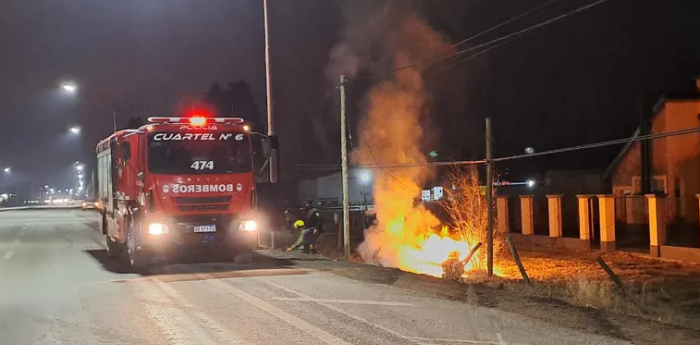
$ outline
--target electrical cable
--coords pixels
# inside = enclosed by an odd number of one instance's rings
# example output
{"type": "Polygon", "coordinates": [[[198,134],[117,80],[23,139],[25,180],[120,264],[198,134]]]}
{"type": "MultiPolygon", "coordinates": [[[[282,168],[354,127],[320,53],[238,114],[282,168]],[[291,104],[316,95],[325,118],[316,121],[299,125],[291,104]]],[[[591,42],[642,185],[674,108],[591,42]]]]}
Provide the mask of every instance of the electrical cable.
{"type": "MultiPolygon", "coordinates": [[[[598,0],[558,16],[549,19],[526,28],[511,33],[481,44],[465,49],[460,50],[456,52],[440,58],[427,61],[426,63],[430,64],[435,61],[441,61],[449,59],[499,42],[506,41],[522,36],[525,34],[565,18],[609,1],[611,0],[598,0]]],[[[402,70],[417,67],[419,63],[410,63],[410,64],[391,70],[392,74],[402,70]]],[[[356,78],[351,81],[358,81],[375,77],[385,73],[378,73],[356,78]]]]}

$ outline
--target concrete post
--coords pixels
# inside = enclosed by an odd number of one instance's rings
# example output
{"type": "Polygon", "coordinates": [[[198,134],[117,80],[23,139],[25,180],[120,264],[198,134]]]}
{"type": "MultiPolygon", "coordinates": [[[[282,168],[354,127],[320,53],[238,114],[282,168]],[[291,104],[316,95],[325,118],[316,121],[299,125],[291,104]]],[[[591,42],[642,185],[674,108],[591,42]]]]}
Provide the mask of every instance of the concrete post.
{"type": "Polygon", "coordinates": [[[533,211],[534,213],[533,204],[533,195],[520,195],[521,217],[522,235],[534,235],[534,226],[533,211]]]}
{"type": "Polygon", "coordinates": [[[562,195],[547,195],[548,205],[549,231],[549,237],[555,238],[562,237],[562,195]]]}
{"type": "Polygon", "coordinates": [[[599,203],[600,231],[600,247],[603,252],[610,252],[615,251],[616,247],[615,230],[615,199],[614,195],[598,195],[599,203]]]}
{"type": "Polygon", "coordinates": [[[590,207],[590,199],[594,196],[590,195],[577,195],[578,201],[579,223],[580,239],[590,241],[591,226],[590,207]]]}
{"type": "Polygon", "coordinates": [[[509,213],[508,196],[497,196],[496,202],[497,210],[497,231],[503,233],[509,233],[509,213]]]}
{"type": "Polygon", "coordinates": [[[666,223],[664,205],[665,197],[652,194],[646,195],[648,202],[649,225],[650,241],[650,255],[654,257],[660,257],[660,247],[665,244],[666,234],[666,223]]]}
{"type": "MultiPolygon", "coordinates": [[[[696,198],[698,198],[699,200],[698,205],[700,206],[700,194],[696,194],[696,198]]],[[[698,80],[700,80],[699,78],[698,80]]],[[[699,214],[700,216],[700,213],[699,214]]]]}

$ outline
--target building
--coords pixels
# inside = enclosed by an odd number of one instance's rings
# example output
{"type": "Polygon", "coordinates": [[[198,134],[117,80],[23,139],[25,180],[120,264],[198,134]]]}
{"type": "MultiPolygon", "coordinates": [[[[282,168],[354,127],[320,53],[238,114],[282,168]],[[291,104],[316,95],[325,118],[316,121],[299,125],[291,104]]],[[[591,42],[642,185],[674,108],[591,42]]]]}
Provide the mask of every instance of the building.
{"type": "MultiPolygon", "coordinates": [[[[605,172],[605,178],[610,180],[614,194],[621,197],[638,195],[648,193],[662,194],[667,196],[667,216],[669,220],[680,218],[697,223],[698,211],[696,194],[700,194],[700,133],[692,133],[651,140],[647,150],[643,142],[637,141],[626,144],[605,172]],[[649,182],[646,189],[644,186],[645,174],[649,182]]],[[[696,128],[700,128],[700,78],[697,78],[695,90],[686,94],[665,96],[660,99],[653,108],[649,133],[655,134],[696,128]]],[[[640,127],[631,137],[639,137],[643,131],[640,127]]]]}
{"type": "MultiPolygon", "coordinates": [[[[339,172],[333,174],[303,181],[299,185],[297,197],[300,201],[307,200],[314,200],[324,207],[337,207],[342,206],[342,174],[339,172]]],[[[373,201],[373,179],[370,171],[359,169],[348,169],[349,202],[351,206],[363,206],[372,205],[373,201]]]]}

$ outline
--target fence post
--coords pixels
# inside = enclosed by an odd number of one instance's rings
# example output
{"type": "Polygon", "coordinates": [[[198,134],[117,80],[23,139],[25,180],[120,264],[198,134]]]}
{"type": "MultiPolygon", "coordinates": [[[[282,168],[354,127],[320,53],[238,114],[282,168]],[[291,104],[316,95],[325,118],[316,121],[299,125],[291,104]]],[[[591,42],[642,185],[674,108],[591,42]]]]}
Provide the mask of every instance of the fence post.
{"type": "Polygon", "coordinates": [[[578,200],[579,220],[579,225],[580,239],[590,241],[591,225],[590,208],[589,201],[594,196],[590,195],[577,195],[578,200]]]}
{"type": "Polygon", "coordinates": [[[521,215],[521,219],[522,235],[534,235],[533,205],[533,195],[520,195],[521,215]]]}
{"type": "Polygon", "coordinates": [[[497,196],[496,202],[497,210],[497,228],[498,232],[505,233],[509,233],[509,209],[508,200],[509,202],[508,196],[497,196]]]}
{"type": "MultiPolygon", "coordinates": [[[[700,207],[700,194],[696,194],[696,199],[697,197],[699,201],[698,204],[700,207]]],[[[700,214],[699,212],[699,216],[700,218],[700,214]]],[[[700,209],[699,210],[700,212],[700,209]]]]}
{"type": "Polygon", "coordinates": [[[549,233],[549,237],[555,238],[562,237],[562,195],[547,195],[548,207],[549,233]]]}
{"type": "Polygon", "coordinates": [[[664,208],[665,197],[649,194],[646,197],[648,201],[649,232],[650,236],[650,255],[654,257],[661,257],[660,247],[665,244],[666,234],[666,222],[664,208]]]}
{"type": "Polygon", "coordinates": [[[598,195],[599,202],[600,234],[600,243],[601,251],[606,252],[610,252],[615,251],[616,247],[615,228],[615,199],[614,195],[598,195]]]}

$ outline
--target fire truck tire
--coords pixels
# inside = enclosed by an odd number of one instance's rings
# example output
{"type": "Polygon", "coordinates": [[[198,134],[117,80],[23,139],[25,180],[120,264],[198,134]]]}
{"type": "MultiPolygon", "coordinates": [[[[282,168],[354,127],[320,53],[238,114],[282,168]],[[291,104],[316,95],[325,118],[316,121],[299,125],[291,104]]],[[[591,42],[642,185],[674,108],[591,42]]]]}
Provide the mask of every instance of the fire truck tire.
{"type": "Polygon", "coordinates": [[[127,235],[126,252],[126,258],[128,262],[130,268],[134,271],[138,272],[144,270],[148,267],[150,262],[149,257],[142,252],[138,250],[137,239],[134,235],[135,231],[131,228],[127,235]]]}

